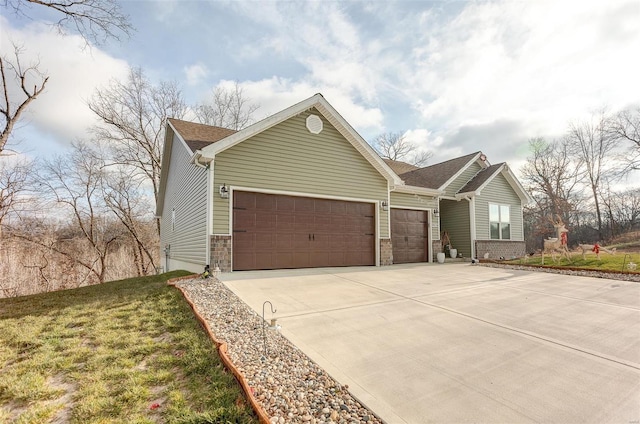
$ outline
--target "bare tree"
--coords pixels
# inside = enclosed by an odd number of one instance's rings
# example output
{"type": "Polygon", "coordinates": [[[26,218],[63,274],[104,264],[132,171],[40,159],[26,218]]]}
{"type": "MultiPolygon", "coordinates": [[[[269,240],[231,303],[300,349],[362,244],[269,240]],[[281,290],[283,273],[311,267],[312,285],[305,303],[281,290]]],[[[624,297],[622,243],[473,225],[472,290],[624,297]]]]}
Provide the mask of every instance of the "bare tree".
{"type": "Polygon", "coordinates": [[[142,180],[133,178],[121,167],[105,174],[102,190],[106,205],[124,227],[133,244],[132,252],[138,277],[148,275],[155,271],[155,259],[156,253],[154,246],[158,245],[157,233],[151,228],[154,221],[145,218],[151,208],[141,187],[142,180]]]}
{"type": "Polygon", "coordinates": [[[10,59],[6,57],[0,57],[0,72],[2,79],[2,101],[0,104],[0,108],[2,131],[0,135],[0,155],[4,151],[5,147],[14,128],[27,106],[42,93],[49,78],[38,69],[40,63],[36,62],[25,66],[21,61],[21,56],[23,48],[14,44],[14,57],[10,59]],[[18,93],[14,93],[12,85],[18,88],[18,93]]]}
{"type": "Polygon", "coordinates": [[[622,170],[623,173],[633,170],[640,170],[640,106],[632,109],[623,110],[610,119],[608,123],[608,129],[612,137],[619,142],[629,145],[629,149],[624,146],[620,146],[623,150],[623,161],[626,165],[622,170]]]}
{"type": "Polygon", "coordinates": [[[2,227],[8,217],[12,214],[19,214],[21,207],[29,203],[30,199],[27,195],[30,188],[29,180],[32,169],[31,163],[26,161],[9,162],[0,160],[0,239],[2,236],[2,227]]]}
{"type": "Polygon", "coordinates": [[[172,82],[164,82],[154,85],[148,79],[141,68],[131,68],[126,82],[114,81],[107,87],[96,92],[88,104],[90,109],[101,119],[102,125],[95,127],[94,132],[98,140],[107,142],[110,146],[111,155],[116,165],[131,167],[134,173],[143,175],[152,187],[155,201],[157,201],[161,166],[161,160],[166,122],[169,117],[182,118],[187,109],[178,86],[172,82]]]}
{"type": "Polygon", "coordinates": [[[608,116],[603,112],[589,121],[578,123],[574,123],[570,125],[567,137],[575,150],[575,154],[582,161],[588,181],[589,187],[593,195],[593,200],[595,208],[598,226],[598,234],[601,241],[603,238],[603,226],[602,213],[599,194],[602,181],[613,171],[612,164],[617,143],[608,130],[608,116]]]}
{"type": "Polygon", "coordinates": [[[407,140],[402,132],[389,132],[378,135],[373,142],[373,147],[381,157],[387,159],[407,162],[419,167],[425,166],[429,159],[433,156],[432,152],[420,151],[417,145],[407,140]]]}
{"type": "Polygon", "coordinates": [[[561,216],[565,222],[569,222],[569,216],[572,210],[583,175],[580,158],[573,156],[567,140],[559,140],[549,143],[542,138],[529,139],[529,145],[531,153],[521,171],[523,177],[523,181],[534,198],[538,208],[543,216],[561,216]]]}
{"type": "Polygon", "coordinates": [[[640,229],[640,188],[636,188],[620,192],[616,194],[616,200],[613,204],[613,213],[620,226],[620,233],[623,233],[633,231],[640,229]]]}
{"type": "Polygon", "coordinates": [[[88,146],[80,143],[74,143],[70,154],[66,157],[58,157],[44,162],[38,182],[45,196],[51,196],[52,207],[58,207],[69,216],[74,225],[68,229],[68,234],[59,234],[55,240],[48,242],[42,239],[36,234],[19,236],[31,242],[49,249],[82,266],[87,272],[87,277],[91,275],[100,283],[105,281],[107,259],[121,236],[121,232],[106,217],[106,211],[101,190],[103,174],[103,165],[91,151],[88,146]],[[64,240],[81,239],[85,244],[73,243],[64,244],[64,240]]]}
{"type": "Polygon", "coordinates": [[[196,105],[195,110],[196,116],[200,123],[236,130],[243,129],[252,123],[254,113],[259,109],[259,105],[252,103],[244,96],[242,88],[236,80],[233,88],[229,89],[220,86],[213,90],[211,101],[196,105]]]}
{"type": "Polygon", "coordinates": [[[578,225],[582,218],[578,213],[582,199],[581,188],[583,173],[580,169],[580,162],[570,152],[569,146],[566,140],[555,140],[550,143],[542,138],[529,139],[530,155],[521,170],[523,183],[534,200],[534,204],[524,207],[525,235],[528,252],[542,247],[542,238],[550,235],[549,217],[560,216],[562,220],[568,224],[578,225]]]}
{"type": "Polygon", "coordinates": [[[119,3],[115,0],[2,0],[0,5],[13,10],[16,14],[24,16],[28,15],[27,11],[33,4],[45,7],[60,13],[62,17],[53,25],[62,33],[66,28],[70,28],[82,36],[87,43],[92,42],[98,45],[104,43],[109,37],[120,41],[122,34],[128,38],[133,30],[128,16],[124,14],[119,3]]]}

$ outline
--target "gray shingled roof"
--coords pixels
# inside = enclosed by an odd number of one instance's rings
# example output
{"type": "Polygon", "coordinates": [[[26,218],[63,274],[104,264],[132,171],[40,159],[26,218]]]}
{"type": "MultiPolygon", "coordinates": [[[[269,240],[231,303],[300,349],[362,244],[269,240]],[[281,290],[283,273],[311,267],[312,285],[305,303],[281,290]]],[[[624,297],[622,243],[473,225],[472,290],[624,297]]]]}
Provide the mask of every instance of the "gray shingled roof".
{"type": "Polygon", "coordinates": [[[457,193],[464,193],[473,192],[479,188],[495,174],[504,164],[504,163],[495,164],[488,167],[482,170],[472,179],[464,186],[457,193]]]}
{"type": "Polygon", "coordinates": [[[473,159],[479,152],[474,153],[429,166],[404,173],[400,175],[407,185],[436,189],[438,189],[473,159]]]}
{"type": "Polygon", "coordinates": [[[237,132],[237,131],[230,129],[202,124],[190,122],[172,118],[168,118],[169,121],[185,141],[191,150],[192,153],[205,147],[213,143],[223,139],[237,132]]]}
{"type": "Polygon", "coordinates": [[[400,174],[419,169],[419,167],[405,162],[399,161],[383,158],[383,160],[396,174],[400,175],[400,174]]]}

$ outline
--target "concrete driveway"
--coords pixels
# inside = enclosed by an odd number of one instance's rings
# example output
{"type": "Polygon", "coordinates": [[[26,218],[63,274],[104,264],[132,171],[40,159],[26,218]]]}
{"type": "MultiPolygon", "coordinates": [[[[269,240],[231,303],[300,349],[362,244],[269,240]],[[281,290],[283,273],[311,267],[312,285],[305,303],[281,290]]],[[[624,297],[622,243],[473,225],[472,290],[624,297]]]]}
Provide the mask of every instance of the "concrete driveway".
{"type": "Polygon", "coordinates": [[[340,382],[349,385],[350,392],[388,423],[515,423],[538,422],[636,424],[640,422],[640,284],[621,281],[482,267],[466,264],[421,265],[250,272],[223,274],[223,282],[261,315],[264,300],[273,302],[284,335],[340,382]]]}

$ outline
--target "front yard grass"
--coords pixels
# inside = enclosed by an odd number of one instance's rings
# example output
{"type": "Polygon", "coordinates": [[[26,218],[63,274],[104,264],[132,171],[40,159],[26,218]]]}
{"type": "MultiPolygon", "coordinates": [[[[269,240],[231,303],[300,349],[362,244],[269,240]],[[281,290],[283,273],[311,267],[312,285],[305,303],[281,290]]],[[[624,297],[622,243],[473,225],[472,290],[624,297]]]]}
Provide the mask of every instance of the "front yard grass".
{"type": "Polygon", "coordinates": [[[257,423],[256,418],[233,376],[225,370],[214,346],[196,320],[191,309],[177,289],[166,285],[168,279],[187,274],[179,271],[150,277],[136,278],[76,289],[11,299],[0,299],[0,423],[54,423],[257,423]]]}
{"type": "MultiPolygon", "coordinates": [[[[601,251],[599,260],[594,253],[587,254],[585,259],[582,259],[582,253],[571,252],[571,263],[565,258],[561,258],[558,254],[558,261],[554,263],[550,255],[545,255],[544,267],[570,267],[579,268],[587,270],[629,272],[640,273],[640,253],[617,252],[614,256],[602,251],[601,251]],[[630,270],[628,266],[629,262],[639,265],[634,271],[630,270]]],[[[506,261],[503,263],[513,264],[536,265],[541,265],[541,255],[536,255],[526,259],[522,258],[506,261]]]]}

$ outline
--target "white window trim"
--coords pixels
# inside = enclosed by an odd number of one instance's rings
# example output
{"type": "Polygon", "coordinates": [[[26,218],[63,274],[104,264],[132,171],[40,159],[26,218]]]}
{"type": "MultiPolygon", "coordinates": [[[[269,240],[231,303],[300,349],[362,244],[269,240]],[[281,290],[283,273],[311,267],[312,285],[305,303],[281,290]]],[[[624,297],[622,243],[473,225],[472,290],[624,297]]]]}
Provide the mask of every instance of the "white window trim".
{"type": "Polygon", "coordinates": [[[489,232],[489,240],[512,240],[512,234],[511,211],[512,205],[503,203],[496,203],[488,202],[487,206],[488,208],[489,232]],[[491,223],[496,221],[491,221],[491,206],[493,205],[498,206],[499,221],[497,221],[499,225],[498,232],[499,238],[495,239],[491,237],[491,223]],[[502,238],[502,234],[501,223],[507,223],[501,220],[502,216],[501,215],[501,209],[502,205],[509,208],[509,238],[507,239],[502,238]]]}

